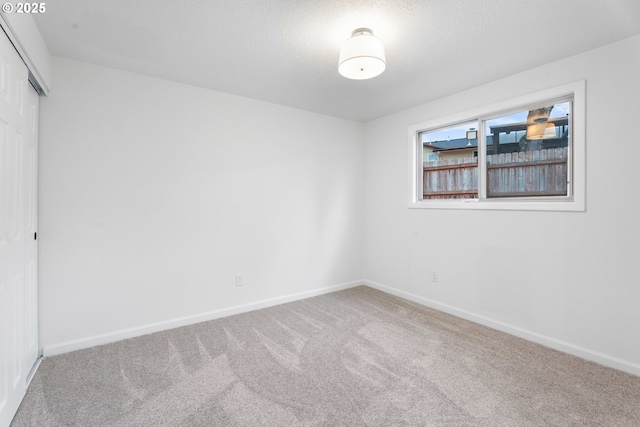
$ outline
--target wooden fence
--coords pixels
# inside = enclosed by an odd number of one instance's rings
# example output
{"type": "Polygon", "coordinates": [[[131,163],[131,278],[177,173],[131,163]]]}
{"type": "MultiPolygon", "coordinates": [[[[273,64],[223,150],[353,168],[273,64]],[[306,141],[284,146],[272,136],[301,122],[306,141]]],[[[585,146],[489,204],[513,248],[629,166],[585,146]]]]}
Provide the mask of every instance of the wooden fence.
{"type": "Polygon", "coordinates": [[[567,164],[568,148],[559,148],[500,154],[487,156],[487,173],[488,177],[487,196],[492,197],[537,196],[558,196],[567,194],[567,164]]]}
{"type": "Polygon", "coordinates": [[[424,162],[423,185],[423,199],[445,199],[474,198],[478,198],[477,158],[461,158],[457,159],[443,160],[432,162],[424,162]]]}
{"type": "MultiPolygon", "coordinates": [[[[487,156],[487,197],[554,196],[567,195],[567,168],[568,148],[559,148],[510,153],[505,153],[487,156]]],[[[474,198],[478,197],[477,158],[462,158],[460,159],[444,160],[433,162],[424,162],[423,183],[423,199],[443,199],[474,198]]]]}

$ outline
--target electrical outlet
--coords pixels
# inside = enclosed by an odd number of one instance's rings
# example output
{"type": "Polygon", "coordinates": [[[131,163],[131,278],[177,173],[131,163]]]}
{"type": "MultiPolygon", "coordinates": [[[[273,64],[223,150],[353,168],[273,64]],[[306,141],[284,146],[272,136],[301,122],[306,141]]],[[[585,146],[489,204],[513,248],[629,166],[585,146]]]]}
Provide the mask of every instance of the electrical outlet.
{"type": "Polygon", "coordinates": [[[245,284],[245,277],[244,273],[237,273],[236,276],[236,286],[244,286],[245,284]]]}
{"type": "Polygon", "coordinates": [[[432,270],[431,273],[431,281],[435,283],[438,283],[439,281],[439,274],[437,270],[432,270]]]}

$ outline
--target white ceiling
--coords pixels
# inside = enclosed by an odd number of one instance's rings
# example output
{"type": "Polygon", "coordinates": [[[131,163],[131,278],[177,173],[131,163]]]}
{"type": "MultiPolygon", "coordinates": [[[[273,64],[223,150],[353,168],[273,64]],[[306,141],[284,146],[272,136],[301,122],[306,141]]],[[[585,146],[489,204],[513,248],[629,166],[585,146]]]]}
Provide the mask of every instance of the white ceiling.
{"type": "Polygon", "coordinates": [[[367,120],[414,106],[505,76],[640,33],[640,0],[254,0],[49,0],[45,14],[34,16],[51,54],[349,119],[367,120]],[[337,73],[337,62],[341,43],[358,27],[369,27],[385,44],[387,69],[380,77],[364,81],[347,80],[337,73]]]}

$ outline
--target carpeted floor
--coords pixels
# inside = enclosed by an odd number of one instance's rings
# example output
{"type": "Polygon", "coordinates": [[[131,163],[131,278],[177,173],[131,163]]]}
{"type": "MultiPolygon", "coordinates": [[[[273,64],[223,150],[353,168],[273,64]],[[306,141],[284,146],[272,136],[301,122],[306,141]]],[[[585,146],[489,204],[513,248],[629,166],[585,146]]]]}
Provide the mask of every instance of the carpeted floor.
{"type": "Polygon", "coordinates": [[[610,369],[412,303],[363,286],[252,312],[45,359],[37,373],[11,426],[320,426],[391,426],[395,425],[454,426],[640,426],[640,378],[610,369]]]}

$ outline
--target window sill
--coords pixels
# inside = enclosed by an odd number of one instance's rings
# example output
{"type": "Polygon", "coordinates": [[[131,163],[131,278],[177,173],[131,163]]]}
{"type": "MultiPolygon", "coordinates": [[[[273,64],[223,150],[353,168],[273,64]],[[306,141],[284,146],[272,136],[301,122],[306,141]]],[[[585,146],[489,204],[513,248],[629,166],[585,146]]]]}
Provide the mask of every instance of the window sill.
{"type": "Polygon", "coordinates": [[[584,201],[574,200],[576,199],[568,197],[559,199],[558,198],[550,199],[537,198],[534,200],[517,199],[513,198],[500,200],[498,199],[470,199],[448,200],[438,200],[418,201],[409,203],[408,207],[411,209],[436,209],[473,210],[498,210],[521,211],[552,211],[585,212],[585,205],[584,201]]]}

